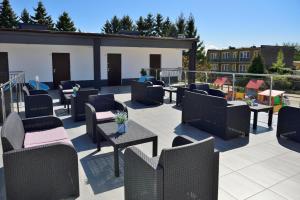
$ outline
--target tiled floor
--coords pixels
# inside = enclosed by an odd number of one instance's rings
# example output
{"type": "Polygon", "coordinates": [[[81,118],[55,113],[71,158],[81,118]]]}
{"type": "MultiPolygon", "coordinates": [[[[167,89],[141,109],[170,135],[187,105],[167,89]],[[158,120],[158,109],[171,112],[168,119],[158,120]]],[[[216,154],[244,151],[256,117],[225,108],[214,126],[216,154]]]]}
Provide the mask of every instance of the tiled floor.
{"type": "MultiPolygon", "coordinates": [[[[216,138],[216,148],[221,152],[220,159],[219,200],[241,200],[245,199],[250,200],[300,200],[300,144],[282,139],[278,141],[275,135],[276,131],[276,127],[277,115],[274,115],[273,126],[271,130],[267,128],[267,114],[260,112],[259,117],[258,130],[254,134],[252,130],[249,138],[242,138],[226,141],[216,138]]],[[[113,156],[111,147],[104,147],[101,152],[95,152],[96,147],[86,135],[85,126],[85,122],[74,123],[66,113],[66,110],[61,106],[55,106],[55,113],[62,119],[71,139],[79,155],[80,190],[81,196],[77,199],[85,199],[120,200],[124,199],[123,174],[122,168],[120,178],[115,178],[113,174],[113,156]]],[[[174,107],[175,103],[170,104],[167,99],[164,105],[159,106],[147,107],[137,103],[132,103],[130,100],[129,88],[104,88],[101,93],[114,92],[116,98],[126,103],[129,109],[129,117],[152,131],[158,135],[158,143],[159,153],[162,148],[171,146],[172,139],[177,135],[187,135],[195,139],[200,140],[209,136],[209,134],[189,126],[181,124],[181,111],[174,107]]],[[[144,152],[150,156],[152,152],[152,144],[148,144],[138,145],[144,152]]],[[[4,192],[3,181],[0,187],[0,199],[3,199],[4,192]]],[[[0,178],[3,179],[3,168],[0,168],[0,178]]],[[[123,166],[122,155],[121,153],[121,167],[123,166]]],[[[2,167],[2,158],[0,162],[0,167],[2,167]]],[[[59,101],[55,98],[55,102],[59,101]]]]}

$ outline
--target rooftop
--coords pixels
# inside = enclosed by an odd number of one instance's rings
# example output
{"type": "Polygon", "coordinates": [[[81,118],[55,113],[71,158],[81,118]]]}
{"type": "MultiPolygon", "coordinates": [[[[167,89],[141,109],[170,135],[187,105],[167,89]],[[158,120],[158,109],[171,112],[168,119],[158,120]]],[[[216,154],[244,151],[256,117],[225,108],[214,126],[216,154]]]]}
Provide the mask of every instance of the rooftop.
{"type": "MultiPolygon", "coordinates": [[[[215,148],[220,151],[219,194],[219,200],[256,200],[260,199],[285,200],[296,200],[300,199],[300,145],[290,140],[278,139],[276,137],[277,114],[274,114],[273,124],[270,130],[267,125],[267,113],[260,113],[258,121],[258,129],[255,131],[251,130],[250,136],[226,141],[215,136],[215,148]]],[[[67,113],[66,109],[58,103],[58,96],[57,91],[51,91],[50,93],[54,100],[54,105],[55,114],[62,120],[70,138],[77,151],[78,155],[80,187],[80,197],[77,199],[98,199],[107,200],[116,199],[120,200],[124,199],[124,187],[123,154],[120,154],[120,159],[121,173],[119,178],[114,177],[113,156],[113,148],[109,146],[102,147],[100,152],[96,152],[96,145],[92,143],[86,133],[85,122],[81,122],[75,123],[67,113]]],[[[165,96],[165,104],[158,106],[145,106],[141,104],[131,102],[130,97],[130,87],[105,87],[101,89],[101,93],[115,93],[115,98],[123,102],[128,106],[129,118],[133,120],[158,135],[158,154],[164,148],[170,147],[173,137],[180,135],[186,135],[197,140],[201,140],[210,136],[210,134],[190,126],[181,124],[181,111],[175,107],[174,102],[169,104],[168,96],[165,96]]],[[[4,190],[2,158],[0,160],[0,199],[4,199],[4,190]]],[[[136,146],[149,156],[152,156],[152,144],[147,143],[136,146]]],[[[2,157],[2,151],[0,155],[2,157]]]]}

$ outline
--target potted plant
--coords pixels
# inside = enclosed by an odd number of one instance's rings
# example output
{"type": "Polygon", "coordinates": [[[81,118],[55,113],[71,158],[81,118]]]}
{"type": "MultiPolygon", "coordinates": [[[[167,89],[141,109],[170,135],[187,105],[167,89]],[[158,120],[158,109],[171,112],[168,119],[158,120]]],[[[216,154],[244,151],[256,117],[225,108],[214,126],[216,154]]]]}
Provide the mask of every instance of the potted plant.
{"type": "Polygon", "coordinates": [[[147,75],[147,72],[143,67],[140,72],[141,76],[143,77],[147,75]]]}
{"type": "Polygon", "coordinates": [[[76,93],[79,91],[80,87],[76,85],[77,86],[73,87],[73,95],[76,96],[76,93]]]}
{"type": "Polygon", "coordinates": [[[117,124],[117,129],[118,131],[116,132],[120,133],[124,133],[127,132],[128,124],[127,125],[128,117],[128,116],[126,112],[118,112],[116,115],[115,120],[117,124]]]}

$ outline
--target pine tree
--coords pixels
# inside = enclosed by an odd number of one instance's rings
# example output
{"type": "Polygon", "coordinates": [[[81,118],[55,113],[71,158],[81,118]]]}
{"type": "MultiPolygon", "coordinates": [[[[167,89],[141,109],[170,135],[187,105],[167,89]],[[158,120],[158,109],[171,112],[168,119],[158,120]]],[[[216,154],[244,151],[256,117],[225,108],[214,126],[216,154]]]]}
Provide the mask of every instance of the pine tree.
{"type": "Polygon", "coordinates": [[[9,0],[3,0],[0,7],[0,27],[3,28],[16,28],[18,24],[18,18],[15,13],[11,7],[9,0]]]}
{"type": "Polygon", "coordinates": [[[127,15],[125,15],[120,21],[120,29],[124,31],[132,31],[133,29],[133,22],[131,18],[127,15]]]}
{"type": "Polygon", "coordinates": [[[154,25],[155,34],[158,36],[163,36],[163,20],[164,20],[162,15],[158,13],[156,16],[155,21],[155,27],[154,25]]]}
{"type": "Polygon", "coordinates": [[[261,56],[262,55],[258,55],[254,58],[253,58],[252,62],[248,69],[248,73],[252,73],[261,74],[265,73],[265,68],[263,60],[261,56]]]}
{"type": "Polygon", "coordinates": [[[56,30],[61,31],[74,31],[72,32],[76,31],[76,29],[74,25],[74,23],[69,16],[67,12],[63,12],[63,14],[59,16],[58,20],[56,24],[56,30]]]}
{"type": "Polygon", "coordinates": [[[185,34],[186,38],[195,38],[197,35],[197,30],[195,26],[195,20],[192,14],[191,14],[188,19],[186,23],[186,25],[185,34]]]}
{"type": "Polygon", "coordinates": [[[178,18],[177,17],[176,24],[178,34],[184,34],[185,32],[185,26],[186,26],[184,14],[183,16],[182,12],[178,18]]]}
{"type": "Polygon", "coordinates": [[[20,19],[23,23],[27,23],[27,24],[31,23],[30,16],[27,10],[25,9],[24,8],[21,14],[20,19]]]}
{"type": "Polygon", "coordinates": [[[272,67],[275,72],[280,72],[285,66],[284,59],[284,55],[282,49],[280,49],[277,55],[277,59],[275,63],[273,63],[272,67]]]}
{"type": "Polygon", "coordinates": [[[119,32],[120,30],[120,21],[117,16],[113,16],[113,18],[112,18],[110,23],[111,25],[111,29],[113,34],[115,34],[119,32]]]}
{"type": "Polygon", "coordinates": [[[109,20],[106,20],[106,22],[103,27],[102,29],[102,33],[103,32],[107,34],[112,34],[112,26],[109,20]]]}
{"type": "Polygon", "coordinates": [[[35,15],[33,16],[31,16],[31,21],[32,19],[33,23],[44,25],[48,25],[47,26],[49,30],[54,30],[54,25],[51,16],[47,14],[46,10],[42,2],[40,1],[39,0],[37,8],[34,9],[35,13],[35,15]]]}
{"type": "Polygon", "coordinates": [[[145,34],[146,36],[150,36],[154,35],[154,18],[152,14],[150,12],[145,19],[145,23],[144,21],[145,25],[146,32],[145,34]]]}
{"type": "Polygon", "coordinates": [[[138,20],[136,22],[137,27],[137,31],[142,35],[145,35],[146,29],[145,21],[143,17],[141,15],[138,20]]]}

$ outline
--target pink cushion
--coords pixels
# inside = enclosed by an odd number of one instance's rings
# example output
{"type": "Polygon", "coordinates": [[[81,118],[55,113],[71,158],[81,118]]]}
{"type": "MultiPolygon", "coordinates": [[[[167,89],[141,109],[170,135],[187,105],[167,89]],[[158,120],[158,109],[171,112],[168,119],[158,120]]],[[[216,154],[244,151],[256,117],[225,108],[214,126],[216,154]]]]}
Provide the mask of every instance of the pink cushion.
{"type": "Polygon", "coordinates": [[[41,131],[31,132],[27,132],[25,135],[24,144],[24,148],[32,147],[37,146],[54,143],[59,142],[67,143],[71,144],[71,143],[68,137],[67,133],[63,127],[57,127],[57,128],[41,131]]]}
{"type": "Polygon", "coordinates": [[[110,111],[105,111],[107,112],[96,112],[96,117],[97,121],[101,122],[102,121],[112,120],[115,119],[115,115],[114,113],[110,111]]]}

